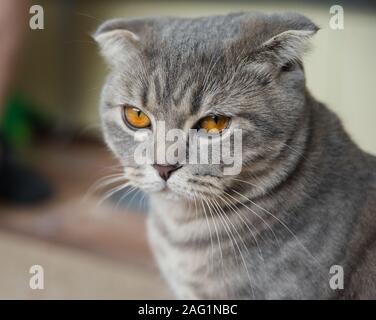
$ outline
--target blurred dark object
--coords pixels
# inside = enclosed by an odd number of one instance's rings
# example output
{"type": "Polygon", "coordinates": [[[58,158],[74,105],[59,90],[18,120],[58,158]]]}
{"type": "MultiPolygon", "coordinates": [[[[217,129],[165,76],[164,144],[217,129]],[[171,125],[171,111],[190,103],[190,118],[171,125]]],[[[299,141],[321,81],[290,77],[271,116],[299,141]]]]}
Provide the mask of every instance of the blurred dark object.
{"type": "Polygon", "coordinates": [[[38,203],[49,198],[52,193],[52,190],[46,179],[39,175],[16,158],[15,157],[9,146],[0,135],[0,199],[5,201],[13,205],[28,205],[38,203]]]}
{"type": "Polygon", "coordinates": [[[0,131],[2,135],[2,139],[14,149],[19,149],[31,144],[34,136],[41,133],[45,133],[51,130],[51,117],[44,112],[42,107],[36,105],[26,96],[19,92],[15,92],[8,98],[0,123],[0,131]]]}
{"type": "Polygon", "coordinates": [[[5,201],[13,205],[26,205],[38,203],[49,198],[52,192],[51,188],[47,181],[21,160],[18,150],[31,143],[33,135],[39,131],[44,130],[48,117],[38,112],[38,108],[31,103],[21,93],[16,93],[8,99],[0,125],[0,199],[5,201]]]}

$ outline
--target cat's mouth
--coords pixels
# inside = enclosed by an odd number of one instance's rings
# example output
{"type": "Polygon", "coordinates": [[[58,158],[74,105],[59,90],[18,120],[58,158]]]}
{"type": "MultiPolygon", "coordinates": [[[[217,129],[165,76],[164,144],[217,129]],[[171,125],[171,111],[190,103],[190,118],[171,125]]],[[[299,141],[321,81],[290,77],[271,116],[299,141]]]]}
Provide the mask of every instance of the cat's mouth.
{"type": "Polygon", "coordinates": [[[159,192],[163,194],[170,193],[174,191],[170,189],[167,185],[167,183],[159,192]]]}
{"type": "Polygon", "coordinates": [[[175,200],[173,201],[184,200],[189,200],[190,198],[187,193],[185,195],[172,189],[166,185],[166,186],[157,192],[156,193],[161,196],[169,200],[175,200]]]}

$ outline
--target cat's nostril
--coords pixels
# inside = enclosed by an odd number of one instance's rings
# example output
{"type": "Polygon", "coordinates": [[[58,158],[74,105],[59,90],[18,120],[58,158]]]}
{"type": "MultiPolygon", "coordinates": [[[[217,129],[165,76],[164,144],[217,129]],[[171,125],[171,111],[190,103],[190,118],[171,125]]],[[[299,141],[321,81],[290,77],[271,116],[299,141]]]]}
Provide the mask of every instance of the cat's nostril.
{"type": "Polygon", "coordinates": [[[179,165],[166,165],[154,164],[153,166],[157,171],[159,173],[160,177],[166,181],[167,181],[171,174],[173,172],[177,170],[183,166],[179,165]]]}

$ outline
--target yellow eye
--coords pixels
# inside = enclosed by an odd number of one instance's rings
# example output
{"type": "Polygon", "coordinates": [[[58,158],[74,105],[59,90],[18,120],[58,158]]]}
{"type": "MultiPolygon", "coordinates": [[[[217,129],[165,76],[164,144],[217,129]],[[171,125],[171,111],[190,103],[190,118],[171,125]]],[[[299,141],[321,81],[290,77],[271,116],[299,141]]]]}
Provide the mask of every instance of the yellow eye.
{"type": "Polygon", "coordinates": [[[230,120],[228,117],[219,115],[212,115],[214,116],[209,116],[204,118],[199,121],[199,127],[200,129],[204,129],[210,133],[219,133],[221,132],[228,127],[230,120]]]}
{"type": "Polygon", "coordinates": [[[150,122],[151,124],[149,117],[143,112],[137,108],[130,106],[125,106],[123,112],[125,122],[130,126],[130,127],[139,129],[144,128],[150,127],[150,122]]]}

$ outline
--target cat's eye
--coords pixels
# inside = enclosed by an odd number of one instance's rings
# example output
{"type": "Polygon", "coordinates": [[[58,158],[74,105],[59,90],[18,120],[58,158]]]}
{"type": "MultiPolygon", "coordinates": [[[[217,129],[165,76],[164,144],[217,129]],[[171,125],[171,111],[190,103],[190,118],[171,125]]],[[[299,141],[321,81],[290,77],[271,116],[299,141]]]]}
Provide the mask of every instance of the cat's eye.
{"type": "Polygon", "coordinates": [[[201,119],[198,123],[198,129],[203,129],[212,134],[216,134],[220,133],[229,126],[230,120],[228,117],[220,115],[212,115],[201,119]]]}
{"type": "Polygon", "coordinates": [[[133,129],[139,129],[146,128],[150,127],[151,123],[151,122],[149,118],[144,112],[139,109],[132,106],[123,106],[123,118],[126,124],[133,129]]]}

